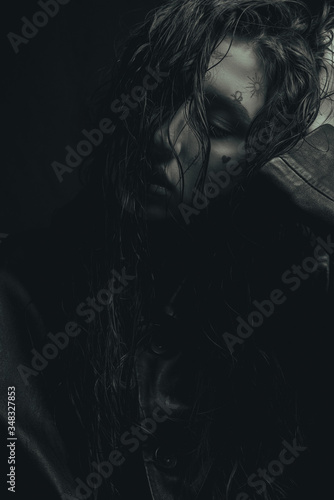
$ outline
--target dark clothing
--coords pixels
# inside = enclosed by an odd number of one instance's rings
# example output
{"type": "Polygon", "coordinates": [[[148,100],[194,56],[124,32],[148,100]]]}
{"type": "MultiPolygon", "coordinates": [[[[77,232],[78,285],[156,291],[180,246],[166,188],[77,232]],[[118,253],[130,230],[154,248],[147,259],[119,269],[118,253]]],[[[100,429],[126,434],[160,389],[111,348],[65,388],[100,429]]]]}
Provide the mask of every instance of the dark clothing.
{"type": "MultiPolygon", "coordinates": [[[[258,467],[268,468],[272,488],[280,499],[278,486],[284,477],[288,499],[323,498],[331,493],[329,466],[327,455],[330,424],[331,365],[330,340],[333,334],[334,172],[334,127],[325,125],[311,133],[290,152],[269,162],[255,179],[247,199],[250,209],[242,222],[250,240],[266,226],[257,253],[260,257],[251,270],[254,280],[252,309],[234,324],[240,330],[231,330],[233,322],[227,321],[223,334],[228,361],[225,367],[209,340],[200,336],[202,314],[220,308],[214,286],[207,300],[196,295],[196,279],[177,290],[169,304],[165,300],[150,332],[138,346],[135,357],[139,410],[143,432],[138,449],[130,451],[122,465],[114,465],[122,499],[133,498],[161,500],[196,499],[200,500],[225,498],[225,489],[234,465],[230,459],[242,448],[242,456],[251,463],[265,442],[270,443],[270,454],[246,471],[230,498],[241,500],[255,498],[261,485],[258,467]],[[282,239],[270,239],[270,226],[277,223],[294,228],[282,239]],[[277,388],[274,367],[263,352],[272,354],[283,374],[284,386],[277,388]],[[213,452],[199,448],[204,429],[213,452]],[[276,465],[271,462],[288,455],[290,460],[276,465]],[[276,410],[287,418],[285,428],[276,410]],[[230,371],[231,361],[237,368],[233,376],[230,371]],[[294,455],[291,449],[297,441],[299,448],[294,455]],[[256,476],[247,485],[247,479],[253,472],[256,476]],[[224,489],[214,488],[220,481],[224,489]],[[242,402],[238,401],[238,393],[243,395],[242,402]],[[264,403],[273,400],[267,408],[264,403]],[[194,419],[194,406],[198,410],[194,419]]],[[[89,294],[88,277],[75,248],[77,227],[68,239],[55,229],[21,238],[3,247],[5,263],[1,272],[0,310],[1,332],[1,421],[7,438],[7,387],[15,387],[16,421],[15,426],[17,498],[53,499],[70,498],[93,498],[83,463],[85,432],[73,408],[67,391],[66,370],[67,343],[77,336],[80,324],[69,312],[89,294]],[[63,332],[67,324],[67,334],[54,337],[57,332],[63,332]],[[80,496],[75,478],[81,478],[80,496]]],[[[218,272],[209,261],[201,274],[218,272]]],[[[222,261],[222,268],[229,267],[228,262],[222,261]]],[[[134,439],[130,432],[124,440],[134,439]]]]}

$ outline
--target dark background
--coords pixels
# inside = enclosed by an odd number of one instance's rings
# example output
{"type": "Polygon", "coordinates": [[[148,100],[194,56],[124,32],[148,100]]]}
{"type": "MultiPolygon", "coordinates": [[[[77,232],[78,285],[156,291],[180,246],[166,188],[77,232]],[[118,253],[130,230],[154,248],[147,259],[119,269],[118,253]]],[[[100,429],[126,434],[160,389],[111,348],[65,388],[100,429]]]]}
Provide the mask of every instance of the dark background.
{"type": "Polygon", "coordinates": [[[65,146],[70,145],[75,148],[79,140],[84,139],[80,131],[86,126],[90,130],[87,100],[99,69],[108,65],[114,56],[114,41],[128,32],[129,28],[143,19],[147,11],[159,4],[159,0],[146,0],[142,2],[135,0],[114,1],[110,0],[70,0],[68,4],[60,6],[58,14],[53,18],[26,44],[20,44],[16,55],[7,36],[8,31],[21,35],[24,15],[31,21],[35,12],[42,10],[36,0],[17,0],[6,3],[6,16],[3,15],[2,38],[5,55],[5,69],[2,73],[5,79],[4,106],[2,134],[4,155],[1,169],[0,192],[1,218],[0,233],[13,233],[39,226],[47,225],[54,209],[63,205],[81,189],[77,170],[65,175],[61,184],[50,165],[54,160],[65,163],[65,146]]]}
{"type": "MultiPolygon", "coordinates": [[[[67,5],[60,5],[58,14],[53,18],[26,44],[20,44],[16,55],[7,36],[8,31],[21,36],[24,15],[31,21],[34,14],[41,9],[36,0],[14,0],[3,5],[2,22],[2,40],[5,52],[3,74],[5,89],[2,95],[4,108],[2,128],[3,148],[4,154],[1,168],[0,195],[1,218],[0,223],[0,233],[14,233],[33,228],[48,225],[52,212],[72,199],[81,188],[77,170],[64,175],[63,183],[59,182],[51,166],[52,161],[65,162],[65,145],[75,146],[82,138],[81,130],[86,126],[90,130],[87,108],[87,98],[99,69],[109,64],[113,57],[115,40],[127,33],[130,27],[143,19],[148,10],[160,4],[160,0],[125,0],[115,2],[111,0],[70,0],[67,5]]],[[[322,2],[307,0],[309,5],[316,9],[322,2]]]]}

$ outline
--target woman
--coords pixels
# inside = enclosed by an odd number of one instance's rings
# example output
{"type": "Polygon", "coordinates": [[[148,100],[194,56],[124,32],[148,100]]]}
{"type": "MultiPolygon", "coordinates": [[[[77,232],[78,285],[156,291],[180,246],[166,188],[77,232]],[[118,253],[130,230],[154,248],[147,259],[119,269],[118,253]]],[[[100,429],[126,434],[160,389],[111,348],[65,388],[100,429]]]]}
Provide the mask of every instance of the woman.
{"type": "MultiPolygon", "coordinates": [[[[36,395],[35,414],[45,409],[43,440],[33,455],[49,498],[104,498],[205,499],[292,498],[319,497],[328,486],[323,478],[319,481],[324,459],[318,433],[325,414],[324,399],[310,388],[312,382],[326,379],[328,365],[319,361],[313,333],[330,331],[330,300],[333,292],[331,230],[333,226],[333,181],[332,50],[334,11],[326,5],[318,16],[312,16],[303,2],[284,0],[177,0],[157,9],[126,43],[119,58],[110,89],[100,101],[102,112],[110,108],[115,126],[108,142],[100,149],[91,172],[89,209],[102,231],[94,235],[93,251],[80,241],[79,266],[76,291],[70,293],[78,319],[59,335],[34,339],[35,374],[27,372],[24,354],[18,357],[20,377],[36,395]],[[46,405],[36,360],[49,339],[63,351],[59,360],[42,370],[47,389],[56,398],[46,405]],[[318,415],[312,408],[321,403],[318,415]]],[[[61,322],[53,310],[49,316],[59,330],[61,322]]],[[[67,297],[61,301],[69,309],[67,297]]]]}

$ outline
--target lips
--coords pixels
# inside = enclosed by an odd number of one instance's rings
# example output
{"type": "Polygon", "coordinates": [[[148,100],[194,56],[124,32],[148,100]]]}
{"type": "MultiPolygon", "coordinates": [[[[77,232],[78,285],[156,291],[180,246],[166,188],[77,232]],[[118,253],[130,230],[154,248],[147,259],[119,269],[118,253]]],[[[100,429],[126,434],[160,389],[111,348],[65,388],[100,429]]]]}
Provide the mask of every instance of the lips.
{"type": "Polygon", "coordinates": [[[164,188],[164,190],[166,190],[170,191],[173,189],[173,185],[168,179],[165,173],[159,170],[155,170],[151,177],[150,176],[149,182],[150,186],[164,188]]]}
{"type": "Polygon", "coordinates": [[[162,197],[160,196],[166,197],[166,196],[168,192],[166,188],[166,187],[161,186],[156,184],[150,184],[148,188],[148,192],[150,196],[152,196],[157,197],[155,196],[162,197]]]}

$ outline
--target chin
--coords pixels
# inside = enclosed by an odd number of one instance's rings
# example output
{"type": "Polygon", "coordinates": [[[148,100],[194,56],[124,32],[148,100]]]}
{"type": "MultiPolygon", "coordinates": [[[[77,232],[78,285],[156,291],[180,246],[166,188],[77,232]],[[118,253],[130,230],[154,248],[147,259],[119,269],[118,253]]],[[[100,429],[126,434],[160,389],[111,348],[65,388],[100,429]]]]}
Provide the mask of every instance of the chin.
{"type": "Polygon", "coordinates": [[[163,221],[171,218],[172,217],[172,213],[168,207],[163,206],[156,204],[150,204],[145,208],[144,213],[144,218],[149,221],[159,221],[159,220],[163,221]]]}
{"type": "Polygon", "coordinates": [[[153,221],[160,221],[168,220],[174,218],[178,210],[178,198],[175,194],[169,193],[166,197],[166,191],[164,191],[164,195],[161,195],[159,191],[156,193],[154,192],[149,195],[146,200],[146,205],[144,211],[144,216],[146,220],[153,221]]]}

